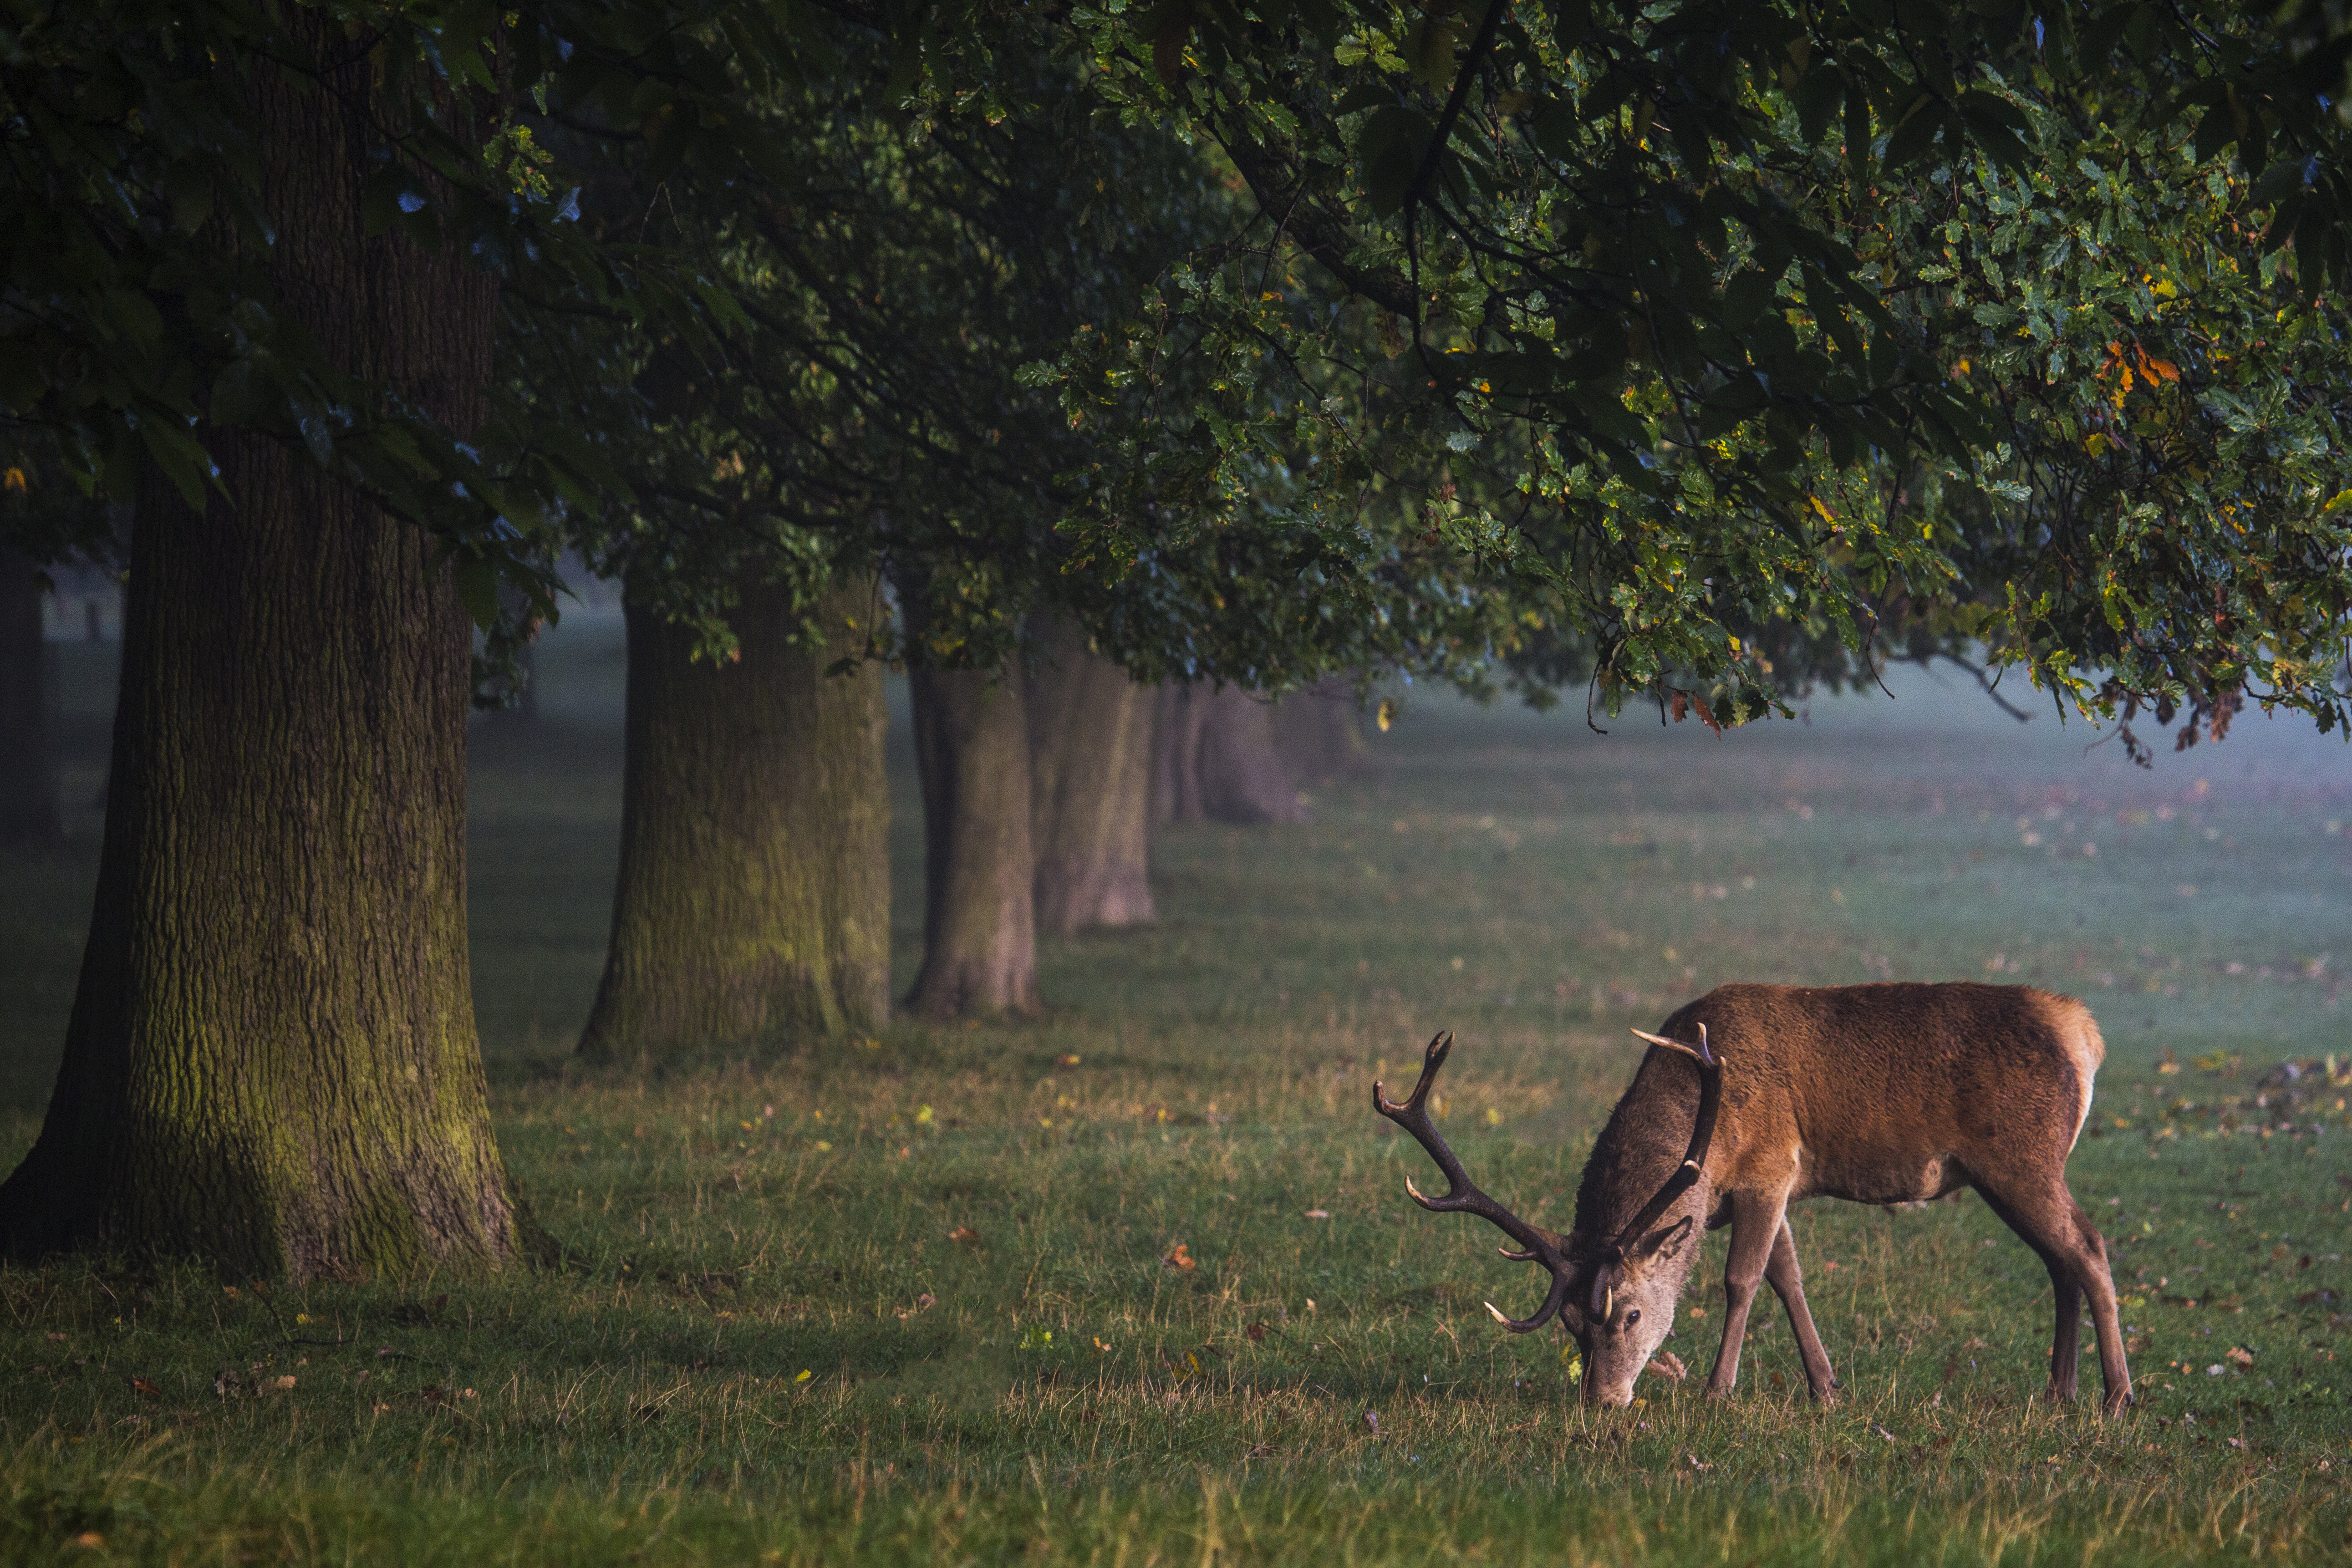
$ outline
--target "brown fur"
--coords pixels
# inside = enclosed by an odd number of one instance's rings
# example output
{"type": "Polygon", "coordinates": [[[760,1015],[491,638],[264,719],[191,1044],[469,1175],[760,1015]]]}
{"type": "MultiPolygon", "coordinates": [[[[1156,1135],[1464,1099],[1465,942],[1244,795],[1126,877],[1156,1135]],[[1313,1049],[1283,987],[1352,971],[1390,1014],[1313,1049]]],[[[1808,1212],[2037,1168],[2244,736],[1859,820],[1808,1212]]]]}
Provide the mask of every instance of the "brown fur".
{"type": "MultiPolygon", "coordinates": [[[[1586,1351],[1588,1396],[1620,1404],[1663,1339],[1696,1257],[1687,1223],[1733,1229],[1722,1346],[1708,1386],[1720,1394],[1734,1385],[1748,1310],[1759,1281],[1769,1280],[1786,1306],[1814,1395],[1829,1401],[1837,1384],[1805,1304],[1786,1205],[1818,1195],[1878,1205],[1922,1201],[1970,1186],[2043,1258],[2058,1299],[2048,1397],[2070,1400],[2075,1392],[2081,1306],[2086,1296],[2093,1309],[2109,1411],[2127,1404],[2131,1391],[2104,1241],[2065,1186],[2064,1164],[2079,1132],[2104,1048],[2096,1026],[2080,1002],[2038,990],[1968,983],[1807,988],[1741,984],[1719,988],[1675,1013],[1659,1033],[1695,1043],[1701,1025],[1722,1064],[1722,1109],[1700,1178],[1611,1273],[1608,1314],[1570,1310],[1566,1319],[1586,1351]]],[[[1654,1047],[1602,1130],[1580,1186],[1575,1227],[1562,1250],[1583,1276],[1602,1266],[1599,1249],[1641,1210],[1682,1158],[1697,1105],[1701,1069],[1691,1058],[1654,1047]]]]}

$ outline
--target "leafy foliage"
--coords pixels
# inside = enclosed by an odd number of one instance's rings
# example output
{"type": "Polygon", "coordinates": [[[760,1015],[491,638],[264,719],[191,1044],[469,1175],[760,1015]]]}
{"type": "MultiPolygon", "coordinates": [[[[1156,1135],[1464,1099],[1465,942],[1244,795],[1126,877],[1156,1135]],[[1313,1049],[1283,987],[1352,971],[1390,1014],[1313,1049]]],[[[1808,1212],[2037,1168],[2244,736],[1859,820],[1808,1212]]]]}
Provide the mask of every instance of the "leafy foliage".
{"type": "MultiPolygon", "coordinates": [[[[1154,299],[1122,334],[1076,343],[1052,372],[1071,408],[1103,407],[1113,366],[1147,377],[1185,351],[1220,369],[1178,414],[1149,421],[1129,479],[1209,505],[1240,468],[1291,455],[1299,526],[1339,532],[1362,525],[1374,498],[1409,488],[1447,543],[1510,587],[1526,637],[1501,646],[1526,679],[1556,682],[1590,657],[1610,705],[1639,690],[1736,721],[1777,704],[1790,686],[1866,672],[1885,627],[1915,657],[1993,646],[2082,705],[2213,703],[2245,688],[2335,721],[2344,587],[2327,502],[2348,478],[2331,389],[2342,381],[2332,216],[2343,122],[2307,85],[2343,64],[2341,36],[2304,50],[2233,14],[2187,18],[2119,5],[2084,24],[2027,8],[1695,4],[1555,6],[1541,18],[1496,4],[1477,17],[1397,6],[1079,11],[1077,26],[1131,118],[1171,115],[1220,146],[1259,200],[1263,258],[1209,258],[1226,276],[1154,299]],[[2111,405],[2127,361],[2146,403],[2144,349],[2178,407],[2111,405]],[[2267,94],[2227,126],[2177,112],[2212,93],[2241,106],[2267,94]],[[2295,180],[2264,157],[2293,148],[2295,180]]],[[[1091,526],[1132,534],[1156,524],[1117,490],[1091,526]]]]}

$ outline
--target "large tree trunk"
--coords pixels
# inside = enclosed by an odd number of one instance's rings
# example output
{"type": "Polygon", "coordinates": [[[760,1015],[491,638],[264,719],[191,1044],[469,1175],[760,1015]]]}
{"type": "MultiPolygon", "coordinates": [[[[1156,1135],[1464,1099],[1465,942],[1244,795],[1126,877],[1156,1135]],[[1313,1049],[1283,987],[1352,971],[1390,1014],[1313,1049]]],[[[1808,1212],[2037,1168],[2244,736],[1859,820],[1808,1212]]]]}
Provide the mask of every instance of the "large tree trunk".
{"type": "MultiPolygon", "coordinates": [[[[1016,673],[1001,678],[985,670],[946,670],[919,666],[910,671],[915,741],[925,810],[926,905],[924,961],[907,1003],[911,1011],[930,1017],[1034,1011],[1036,1002],[1030,758],[1024,683],[1016,673]]],[[[909,595],[909,623],[919,624],[919,606],[909,595]]]]}
{"type": "MultiPolygon", "coordinates": [[[[121,687],[98,891],[60,1073],[38,1143],[0,1191],[0,1245],[19,1253],[77,1246],[205,1257],[236,1273],[344,1276],[509,1257],[521,1224],[492,1133],[471,1005],[466,922],[465,752],[470,629],[433,543],[278,443],[208,431],[223,489],[201,515],[151,475],[133,530],[121,687]]],[[[497,285],[457,257],[364,234],[358,197],[383,134],[366,105],[371,64],[320,14],[288,8],[298,50],[351,62],[311,82],[264,68],[249,81],[279,304],[338,364],[392,384],[461,430],[479,417],[489,372],[497,285]]]]}
{"type": "Polygon", "coordinates": [[[1156,918],[1147,873],[1156,698],[1152,689],[1136,684],[1121,668],[1091,653],[1086,637],[1067,623],[1046,626],[1040,656],[1030,669],[1027,694],[1030,743],[1036,925],[1043,931],[1061,936],[1091,926],[1122,927],[1150,922],[1156,918]]]}
{"type": "Polygon", "coordinates": [[[1276,752],[1288,774],[1304,784],[1324,785],[1361,770],[1369,762],[1354,682],[1346,676],[1334,676],[1283,698],[1275,709],[1270,721],[1276,752]]]}
{"type": "Polygon", "coordinates": [[[631,596],[627,602],[628,682],[621,858],[607,965],[580,1048],[593,1057],[656,1057],[700,1047],[876,1029],[887,1019],[888,976],[887,794],[882,747],[886,720],[879,667],[861,662],[851,674],[827,676],[827,666],[865,641],[844,623],[872,605],[871,585],[828,594],[804,617],[823,628],[828,647],[815,650],[792,642],[804,621],[782,589],[749,593],[734,618],[741,660],[724,664],[692,659],[694,635],[631,596]]]}
{"type": "Polygon", "coordinates": [[[22,845],[54,840],[62,831],[47,721],[47,653],[42,632],[43,581],[32,563],[20,555],[0,549],[0,845],[22,845]]]}
{"type": "Polygon", "coordinates": [[[1275,747],[1270,705],[1233,687],[1171,683],[1160,689],[1153,815],[1166,821],[1207,820],[1240,824],[1299,821],[1306,818],[1293,777],[1275,747]]]}

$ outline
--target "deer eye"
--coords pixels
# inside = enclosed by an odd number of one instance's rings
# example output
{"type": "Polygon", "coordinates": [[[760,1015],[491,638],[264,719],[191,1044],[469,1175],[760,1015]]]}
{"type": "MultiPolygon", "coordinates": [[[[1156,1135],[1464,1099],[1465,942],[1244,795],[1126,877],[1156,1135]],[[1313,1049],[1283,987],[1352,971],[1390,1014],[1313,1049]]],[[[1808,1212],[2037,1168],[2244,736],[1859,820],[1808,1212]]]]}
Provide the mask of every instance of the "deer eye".
{"type": "Polygon", "coordinates": [[[1640,1310],[1635,1309],[1628,1311],[1623,1320],[1623,1328],[1630,1329],[1638,1322],[1642,1315],[1640,1310]]]}

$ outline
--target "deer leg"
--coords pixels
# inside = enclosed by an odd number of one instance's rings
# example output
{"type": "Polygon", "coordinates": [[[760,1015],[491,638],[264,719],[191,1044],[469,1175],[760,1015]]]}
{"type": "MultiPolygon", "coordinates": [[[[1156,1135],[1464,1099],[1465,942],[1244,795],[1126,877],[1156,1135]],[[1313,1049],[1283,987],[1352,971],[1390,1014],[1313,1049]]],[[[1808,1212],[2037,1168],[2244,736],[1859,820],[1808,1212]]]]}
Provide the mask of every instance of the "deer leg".
{"type": "Polygon", "coordinates": [[[1732,1232],[1725,1280],[1726,1321],[1718,1358],[1707,1383],[1709,1394],[1727,1394],[1735,1384],[1749,1311],[1782,1221],[1785,1200],[1779,1196],[1742,1191],[1733,1195],[1732,1232]]]}
{"type": "Polygon", "coordinates": [[[2084,1292],[2071,1260],[2044,1257],[2045,1266],[2050,1275],[2055,1305],[2055,1325],[2045,1399],[2053,1404],[2073,1403],[2077,1392],[2081,1312],[2084,1292]]]}
{"type": "Polygon", "coordinates": [[[1784,1213],[1766,1264],[1765,1277],[1781,1300],[1794,1332],[1811,1394],[1822,1405],[1834,1405],[1838,1382],[1808,1310],[1792,1234],[1784,1213]]]}
{"type": "Polygon", "coordinates": [[[2131,1402],[2131,1389],[2112,1276],[2103,1237],[2060,1178],[2025,1193],[2011,1194],[1978,1187],[1996,1214],[2043,1259],[2052,1279],[2057,1303],[2047,1397],[2055,1402],[2071,1401],[2076,1391],[2082,1300],[2088,1298],[2100,1352],[2106,1414],[2117,1414],[2131,1402]]]}

